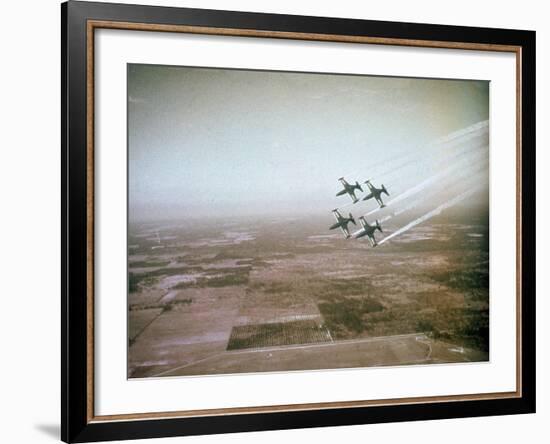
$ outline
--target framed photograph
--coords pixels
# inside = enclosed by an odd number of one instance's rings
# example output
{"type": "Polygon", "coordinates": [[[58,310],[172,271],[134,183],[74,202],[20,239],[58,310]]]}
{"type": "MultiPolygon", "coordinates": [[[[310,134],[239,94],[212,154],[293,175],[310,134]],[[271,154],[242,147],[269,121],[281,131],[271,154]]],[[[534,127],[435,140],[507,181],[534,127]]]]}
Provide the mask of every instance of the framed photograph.
{"type": "Polygon", "coordinates": [[[81,442],[535,412],[535,32],[526,31],[68,1],[62,5],[62,440],[81,442]]]}

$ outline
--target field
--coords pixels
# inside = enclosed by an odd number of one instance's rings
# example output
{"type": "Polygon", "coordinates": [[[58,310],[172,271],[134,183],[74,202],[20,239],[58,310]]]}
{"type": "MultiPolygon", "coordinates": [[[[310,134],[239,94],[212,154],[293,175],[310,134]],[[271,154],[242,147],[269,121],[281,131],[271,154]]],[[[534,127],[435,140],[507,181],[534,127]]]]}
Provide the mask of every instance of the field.
{"type": "MultiPolygon", "coordinates": [[[[326,229],[332,222],[330,217],[284,218],[259,221],[224,220],[207,222],[136,224],[129,229],[128,340],[128,376],[132,378],[227,373],[480,361],[489,359],[489,293],[488,220],[486,216],[467,220],[440,216],[414,228],[376,248],[371,248],[366,240],[345,240],[339,232],[326,229]]],[[[398,228],[390,224],[384,227],[384,235],[398,228]]]]}

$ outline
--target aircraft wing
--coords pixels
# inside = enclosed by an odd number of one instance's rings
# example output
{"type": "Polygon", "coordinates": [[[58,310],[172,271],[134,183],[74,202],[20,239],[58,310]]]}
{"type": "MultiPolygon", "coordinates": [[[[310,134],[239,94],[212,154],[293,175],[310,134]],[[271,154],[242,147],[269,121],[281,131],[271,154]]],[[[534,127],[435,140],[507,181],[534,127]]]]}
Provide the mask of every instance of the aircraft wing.
{"type": "Polygon", "coordinates": [[[367,228],[368,226],[368,224],[364,218],[359,218],[359,220],[363,228],[367,228]]]}
{"type": "Polygon", "coordinates": [[[366,181],[366,185],[368,186],[369,190],[371,190],[372,191],[374,187],[373,186],[370,181],[366,181]]]}
{"type": "Polygon", "coordinates": [[[346,238],[349,238],[350,236],[349,230],[348,229],[344,227],[340,227],[346,238]]]}
{"type": "Polygon", "coordinates": [[[369,240],[371,244],[372,247],[374,247],[378,245],[374,236],[375,235],[371,235],[370,237],[369,235],[369,240]]]}
{"type": "Polygon", "coordinates": [[[341,216],[338,210],[333,210],[333,212],[332,212],[337,222],[340,222],[341,216]]]}
{"type": "Polygon", "coordinates": [[[344,186],[349,185],[345,179],[344,178],[340,178],[339,180],[344,186]]]}
{"type": "Polygon", "coordinates": [[[363,198],[363,202],[364,201],[371,199],[374,196],[372,192],[370,193],[363,198]]]}

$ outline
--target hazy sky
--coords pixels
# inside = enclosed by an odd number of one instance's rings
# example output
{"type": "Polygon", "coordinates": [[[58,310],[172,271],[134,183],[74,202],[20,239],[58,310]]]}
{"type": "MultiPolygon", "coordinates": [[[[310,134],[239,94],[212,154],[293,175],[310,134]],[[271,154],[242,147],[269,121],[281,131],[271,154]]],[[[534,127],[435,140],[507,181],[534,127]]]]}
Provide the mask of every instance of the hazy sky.
{"type": "MultiPolygon", "coordinates": [[[[482,81],[436,80],[361,76],[174,67],[131,64],[128,68],[129,202],[131,221],[154,216],[160,218],[246,214],[291,213],[295,211],[331,210],[338,187],[337,179],[344,174],[351,181],[369,178],[369,166],[388,158],[410,153],[451,132],[489,118],[489,83],[482,81]]],[[[427,155],[425,168],[407,175],[407,181],[420,180],[432,166],[427,155]]]]}

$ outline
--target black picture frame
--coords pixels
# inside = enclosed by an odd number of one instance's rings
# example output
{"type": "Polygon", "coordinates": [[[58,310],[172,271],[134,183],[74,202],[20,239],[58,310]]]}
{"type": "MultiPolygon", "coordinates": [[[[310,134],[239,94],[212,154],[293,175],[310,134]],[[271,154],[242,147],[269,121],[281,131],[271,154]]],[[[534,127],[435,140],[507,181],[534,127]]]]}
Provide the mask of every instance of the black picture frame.
{"type": "Polygon", "coordinates": [[[69,1],[61,5],[62,139],[61,179],[62,197],[62,290],[61,435],[64,442],[82,442],[300,428],[528,413],[535,412],[535,132],[535,31],[529,31],[299,16],[69,1]],[[188,417],[158,417],[116,420],[97,420],[90,412],[94,402],[90,398],[90,373],[94,371],[89,359],[89,346],[93,330],[93,317],[88,298],[90,282],[89,230],[90,208],[89,158],[87,148],[90,143],[87,79],[90,75],[87,42],[91,20],[116,22],[216,28],[273,32],[438,42],[444,47],[452,47],[454,43],[489,45],[510,45],[518,48],[521,59],[518,73],[521,79],[520,96],[520,194],[521,222],[519,267],[521,271],[520,292],[520,371],[521,394],[510,398],[457,400],[299,410],[237,412],[229,415],[204,415],[188,417]]]}

